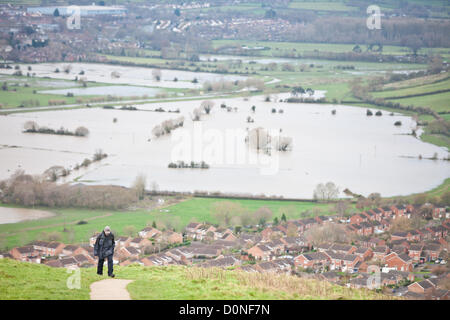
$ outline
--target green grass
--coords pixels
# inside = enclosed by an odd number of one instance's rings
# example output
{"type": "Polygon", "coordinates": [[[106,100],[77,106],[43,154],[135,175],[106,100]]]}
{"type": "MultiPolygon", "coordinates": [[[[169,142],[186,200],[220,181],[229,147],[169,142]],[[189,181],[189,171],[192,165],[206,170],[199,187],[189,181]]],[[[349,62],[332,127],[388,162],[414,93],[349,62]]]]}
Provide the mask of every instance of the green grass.
{"type": "Polygon", "coordinates": [[[401,89],[393,90],[386,90],[378,92],[374,92],[371,94],[375,97],[387,98],[400,97],[404,97],[412,95],[431,93],[438,91],[445,90],[450,90],[450,77],[448,79],[434,83],[410,87],[401,89]]]}
{"type": "Polygon", "coordinates": [[[218,222],[213,213],[213,205],[218,202],[229,201],[239,203],[245,208],[253,212],[261,207],[266,206],[271,209],[274,215],[280,218],[282,214],[280,209],[285,209],[288,218],[296,218],[305,217],[302,213],[309,210],[308,216],[312,215],[312,209],[320,208],[322,214],[332,214],[332,205],[309,202],[276,201],[254,200],[229,200],[210,198],[193,198],[165,208],[170,212],[162,212],[158,209],[151,211],[141,209],[134,211],[112,211],[81,209],[61,209],[35,208],[41,210],[48,210],[54,213],[54,217],[8,224],[0,224],[0,233],[5,239],[4,245],[8,248],[23,245],[35,240],[42,240],[46,232],[57,232],[61,234],[63,243],[86,243],[93,232],[103,229],[105,225],[110,225],[117,235],[124,235],[124,227],[132,225],[139,231],[154,221],[161,222],[172,221],[176,229],[180,231],[192,221],[216,223],[218,222]],[[77,225],[77,221],[90,219],[87,224],[77,225]],[[73,232],[63,232],[65,223],[65,228],[73,232]]]}
{"type": "Polygon", "coordinates": [[[81,289],[69,289],[67,286],[67,279],[75,274],[69,274],[65,268],[52,268],[44,265],[21,262],[9,259],[0,259],[0,300],[85,300],[89,299],[89,288],[90,284],[98,279],[93,268],[87,269],[81,269],[81,289]]]}
{"type": "Polygon", "coordinates": [[[450,106],[449,104],[450,100],[450,92],[428,95],[416,97],[399,99],[391,100],[397,102],[403,105],[411,105],[416,106],[429,107],[433,110],[437,112],[450,111],[450,106]]]}
{"type": "Polygon", "coordinates": [[[345,11],[343,12],[354,11],[358,9],[355,7],[351,7],[346,5],[342,2],[320,1],[307,1],[295,0],[289,4],[289,8],[298,9],[310,10],[319,11],[345,11]]]}
{"type": "MultiPolygon", "coordinates": [[[[214,300],[231,299],[235,300],[302,299],[390,299],[392,298],[366,290],[360,290],[344,288],[330,283],[304,279],[293,276],[249,274],[230,270],[210,269],[177,266],[161,267],[144,267],[136,265],[131,265],[125,267],[115,266],[115,273],[117,278],[134,280],[127,287],[132,299],[173,300],[203,300],[207,299],[214,300]]],[[[69,289],[66,282],[74,274],[67,272],[65,268],[52,268],[44,265],[21,262],[9,259],[0,259],[0,300],[89,300],[89,288],[92,283],[105,278],[97,275],[95,268],[80,268],[80,274],[81,278],[80,289],[69,289]]]]}
{"type": "MultiPolygon", "coordinates": [[[[258,41],[246,40],[236,40],[212,40],[213,48],[216,48],[227,45],[245,45],[251,47],[257,47],[261,46],[270,48],[267,50],[262,50],[258,51],[259,54],[265,56],[275,56],[285,52],[292,52],[301,53],[310,52],[316,50],[323,52],[333,52],[337,53],[352,52],[355,45],[359,43],[349,44],[319,43],[293,42],[258,41]]],[[[383,46],[382,54],[399,55],[411,54],[411,50],[409,48],[402,46],[383,46]]],[[[450,48],[423,48],[417,52],[423,54],[434,53],[432,54],[448,55],[450,52],[450,48]]],[[[359,44],[362,50],[366,52],[367,45],[359,44]]],[[[347,64],[352,64],[352,62],[348,60],[347,64]]]]}

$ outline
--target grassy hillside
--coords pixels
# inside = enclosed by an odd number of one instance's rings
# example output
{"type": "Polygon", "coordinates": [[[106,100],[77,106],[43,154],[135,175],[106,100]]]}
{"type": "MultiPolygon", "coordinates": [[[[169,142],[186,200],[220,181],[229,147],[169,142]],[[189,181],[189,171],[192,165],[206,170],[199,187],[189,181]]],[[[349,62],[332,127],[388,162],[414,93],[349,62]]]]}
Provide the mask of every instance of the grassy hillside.
{"type": "MultiPolygon", "coordinates": [[[[321,281],[304,279],[293,276],[262,274],[250,274],[238,271],[175,266],[167,267],[144,267],[136,265],[124,267],[115,267],[116,278],[135,280],[127,288],[132,299],[172,300],[179,299],[199,300],[208,299],[244,299],[255,300],[278,299],[390,299],[390,297],[366,290],[349,289],[321,281]]],[[[89,299],[89,287],[92,282],[106,278],[96,275],[94,267],[81,269],[81,289],[67,289],[67,278],[73,276],[63,268],[53,268],[42,265],[20,262],[8,259],[0,259],[0,299],[4,300],[17,299],[43,299],[58,300],[63,299],[84,300],[89,299]]]]}

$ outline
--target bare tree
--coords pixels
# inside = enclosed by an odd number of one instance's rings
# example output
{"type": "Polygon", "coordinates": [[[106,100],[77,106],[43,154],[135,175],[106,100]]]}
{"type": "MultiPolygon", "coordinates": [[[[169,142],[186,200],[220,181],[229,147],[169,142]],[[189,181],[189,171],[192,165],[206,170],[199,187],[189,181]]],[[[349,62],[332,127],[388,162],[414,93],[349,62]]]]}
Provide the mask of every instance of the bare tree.
{"type": "Polygon", "coordinates": [[[196,108],[193,110],[192,119],[194,121],[199,121],[201,118],[201,113],[202,115],[201,108],[196,108]]]}
{"type": "Polygon", "coordinates": [[[254,212],[254,214],[255,218],[260,226],[264,226],[266,222],[272,220],[273,212],[267,207],[262,207],[258,209],[254,212]]]}
{"type": "Polygon", "coordinates": [[[314,191],[314,199],[319,200],[328,201],[334,199],[338,196],[339,192],[339,190],[337,186],[332,182],[327,182],[325,185],[321,183],[317,185],[314,191]]]}
{"type": "Polygon", "coordinates": [[[130,226],[125,226],[123,230],[124,234],[130,237],[134,237],[136,234],[136,227],[132,225],[128,225],[130,226]]]}
{"type": "Polygon", "coordinates": [[[78,127],[75,131],[75,135],[78,136],[85,136],[89,135],[89,131],[86,127],[82,126],[78,127]]]}
{"type": "Polygon", "coordinates": [[[159,81],[161,80],[162,74],[161,70],[159,69],[153,69],[152,71],[152,75],[154,79],[154,80],[159,81]]]}
{"type": "Polygon", "coordinates": [[[37,123],[34,121],[29,121],[25,122],[24,126],[24,130],[26,131],[33,132],[38,131],[39,127],[37,123]]]}
{"type": "Polygon", "coordinates": [[[206,100],[201,103],[201,108],[206,112],[204,113],[209,114],[212,109],[213,108],[215,103],[213,101],[209,100],[206,100]]]}
{"type": "Polygon", "coordinates": [[[134,189],[137,196],[139,200],[142,200],[144,196],[145,192],[146,182],[146,177],[145,175],[141,173],[136,177],[132,187],[134,189]]]}
{"type": "Polygon", "coordinates": [[[240,215],[245,211],[239,203],[237,203],[229,201],[221,201],[213,204],[213,215],[216,219],[220,225],[227,227],[231,225],[232,217],[238,215],[240,215]]]}
{"type": "Polygon", "coordinates": [[[309,229],[304,233],[305,237],[314,245],[316,245],[327,242],[347,243],[350,239],[350,235],[346,231],[344,225],[338,224],[331,222],[326,222],[320,225],[315,225],[309,229]]]}
{"type": "Polygon", "coordinates": [[[334,206],[334,210],[341,216],[346,216],[349,211],[350,207],[348,201],[342,200],[340,201],[338,201],[334,206]]]}

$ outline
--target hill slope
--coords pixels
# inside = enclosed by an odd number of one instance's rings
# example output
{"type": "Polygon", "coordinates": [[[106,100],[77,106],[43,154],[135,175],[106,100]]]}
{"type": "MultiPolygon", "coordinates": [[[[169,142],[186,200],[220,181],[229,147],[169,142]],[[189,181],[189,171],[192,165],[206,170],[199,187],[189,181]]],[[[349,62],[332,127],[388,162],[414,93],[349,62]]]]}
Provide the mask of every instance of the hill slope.
{"type": "MultiPolygon", "coordinates": [[[[199,300],[206,299],[258,299],[262,300],[269,299],[389,299],[392,298],[366,290],[348,289],[322,281],[308,280],[292,276],[250,273],[212,268],[206,269],[202,268],[177,266],[163,267],[144,267],[137,265],[132,265],[125,267],[115,267],[116,278],[135,280],[127,288],[132,299],[172,300],[177,299],[199,300]]],[[[96,275],[95,268],[81,268],[81,289],[68,289],[67,280],[75,273],[69,273],[66,269],[15,261],[10,259],[0,259],[0,299],[50,299],[54,300],[67,299],[89,299],[89,289],[90,283],[107,278],[96,275]]]]}

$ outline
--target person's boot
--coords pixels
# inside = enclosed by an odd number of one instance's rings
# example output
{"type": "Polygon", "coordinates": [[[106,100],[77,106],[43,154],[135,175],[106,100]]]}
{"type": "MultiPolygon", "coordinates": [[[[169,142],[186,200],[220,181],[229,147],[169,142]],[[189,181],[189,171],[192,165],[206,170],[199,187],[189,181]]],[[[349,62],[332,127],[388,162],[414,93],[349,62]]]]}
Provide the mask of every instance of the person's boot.
{"type": "Polygon", "coordinates": [[[111,274],[110,276],[109,274],[109,277],[114,278],[115,276],[115,274],[111,274]]]}

